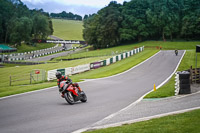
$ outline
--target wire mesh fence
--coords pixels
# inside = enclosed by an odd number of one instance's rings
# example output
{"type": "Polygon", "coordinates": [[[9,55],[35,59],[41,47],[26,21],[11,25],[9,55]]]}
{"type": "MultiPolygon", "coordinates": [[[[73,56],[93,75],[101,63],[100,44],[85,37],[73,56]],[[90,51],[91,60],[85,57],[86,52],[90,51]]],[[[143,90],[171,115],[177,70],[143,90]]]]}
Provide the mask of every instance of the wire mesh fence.
{"type": "Polygon", "coordinates": [[[46,71],[41,69],[35,69],[33,70],[29,73],[28,74],[14,75],[10,75],[10,80],[9,84],[10,86],[15,85],[24,85],[37,83],[44,82],[46,79],[46,71]]]}

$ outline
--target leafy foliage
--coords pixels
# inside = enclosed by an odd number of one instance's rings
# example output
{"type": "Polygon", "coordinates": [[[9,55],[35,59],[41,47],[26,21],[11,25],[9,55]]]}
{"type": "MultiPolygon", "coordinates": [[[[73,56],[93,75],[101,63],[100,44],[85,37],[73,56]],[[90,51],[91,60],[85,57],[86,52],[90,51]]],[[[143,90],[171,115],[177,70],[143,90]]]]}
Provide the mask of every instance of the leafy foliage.
{"type": "Polygon", "coordinates": [[[172,40],[175,39],[187,39],[195,40],[199,39],[200,35],[200,0],[132,0],[129,2],[124,2],[123,5],[116,3],[118,2],[113,1],[107,6],[102,9],[96,14],[89,16],[84,16],[84,26],[83,35],[85,40],[90,44],[94,45],[95,48],[102,48],[109,47],[121,44],[126,42],[130,42],[141,41],[149,39],[153,39],[166,41],[168,39],[172,40]]]}
{"type": "Polygon", "coordinates": [[[21,42],[24,41],[28,43],[29,43],[33,36],[37,39],[42,39],[47,38],[47,36],[53,33],[53,28],[51,20],[48,13],[45,13],[42,9],[38,10],[30,10],[20,1],[22,0],[0,0],[0,43],[10,43],[18,45],[21,45],[21,42]]]}
{"type": "Polygon", "coordinates": [[[72,12],[67,13],[64,11],[60,13],[52,13],[49,15],[53,18],[59,18],[63,19],[76,20],[82,20],[82,16],[76,14],[70,13],[72,12]]]}
{"type": "Polygon", "coordinates": [[[98,12],[98,15],[94,15],[89,18],[85,20],[84,27],[85,28],[83,32],[84,32],[84,39],[90,44],[97,44],[93,46],[96,48],[104,48],[114,46],[120,44],[120,33],[119,31],[122,19],[121,12],[120,14],[120,9],[121,5],[116,3],[117,2],[111,2],[109,5],[98,12]]]}

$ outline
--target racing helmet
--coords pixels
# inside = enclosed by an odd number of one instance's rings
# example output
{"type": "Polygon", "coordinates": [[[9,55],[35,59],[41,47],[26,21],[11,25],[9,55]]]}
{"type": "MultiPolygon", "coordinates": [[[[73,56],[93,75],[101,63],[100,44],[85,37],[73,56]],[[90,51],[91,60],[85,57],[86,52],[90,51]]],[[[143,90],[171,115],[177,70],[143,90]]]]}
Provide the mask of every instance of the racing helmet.
{"type": "Polygon", "coordinates": [[[56,74],[57,79],[60,79],[62,75],[61,72],[57,71],[56,74]]]}

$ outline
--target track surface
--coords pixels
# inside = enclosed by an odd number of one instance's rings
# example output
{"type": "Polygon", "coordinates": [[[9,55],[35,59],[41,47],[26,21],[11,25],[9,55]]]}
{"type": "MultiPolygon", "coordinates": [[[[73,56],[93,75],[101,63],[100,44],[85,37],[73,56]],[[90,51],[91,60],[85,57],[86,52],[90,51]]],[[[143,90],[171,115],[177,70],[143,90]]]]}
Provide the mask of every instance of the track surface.
{"type": "MultiPolygon", "coordinates": [[[[54,58],[56,58],[62,56],[67,56],[69,54],[73,54],[73,53],[81,50],[82,49],[77,49],[73,51],[67,51],[63,52],[50,55],[37,58],[28,59],[27,61],[37,62],[44,61],[48,61],[54,58]]],[[[69,44],[67,45],[72,45],[70,44],[69,44]]]]}
{"type": "Polygon", "coordinates": [[[153,89],[153,84],[159,85],[161,83],[167,78],[169,77],[176,67],[184,51],[179,51],[179,55],[175,57],[174,51],[162,51],[156,55],[152,58],[139,66],[123,74],[107,78],[94,80],[89,81],[80,83],[81,88],[85,91],[88,97],[88,103],[78,103],[74,105],[70,105],[66,103],[64,99],[62,99],[58,93],[57,87],[51,89],[22,95],[8,98],[0,100],[0,133],[36,133],[66,133],[74,131],[85,127],[105,118],[107,116],[118,111],[123,108],[124,108],[141,97],[143,95],[153,89]]]}

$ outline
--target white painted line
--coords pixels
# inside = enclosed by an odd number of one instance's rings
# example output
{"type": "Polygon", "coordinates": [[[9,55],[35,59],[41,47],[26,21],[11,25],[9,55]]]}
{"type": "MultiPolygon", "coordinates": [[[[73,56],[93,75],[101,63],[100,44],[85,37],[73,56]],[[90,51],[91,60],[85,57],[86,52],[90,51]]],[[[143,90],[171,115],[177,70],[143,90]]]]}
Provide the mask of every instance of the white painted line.
{"type": "MultiPolygon", "coordinates": [[[[149,58],[137,65],[131,68],[130,69],[118,74],[107,77],[95,79],[88,79],[84,81],[80,82],[77,83],[80,83],[86,82],[90,81],[102,79],[109,78],[123,74],[130,71],[131,70],[135,68],[149,60],[155,56],[159,53],[161,52],[159,50],[159,52],[149,58]]],[[[0,100],[5,99],[12,97],[23,95],[37,92],[43,91],[54,88],[55,87],[57,86],[52,86],[54,87],[46,88],[39,90],[28,92],[17,94],[4,97],[0,98],[0,100]]]]}
{"type": "Polygon", "coordinates": [[[186,50],[184,50],[184,52],[181,58],[174,71],[167,79],[158,86],[156,87],[159,88],[167,82],[174,74],[177,70],[185,54],[186,50]]]}
{"type": "MultiPolygon", "coordinates": [[[[126,107],[117,112],[112,114],[97,122],[93,124],[93,125],[103,122],[105,120],[106,120],[110,119],[119,114],[123,111],[128,110],[126,109],[130,109],[129,108],[134,106],[138,103],[148,94],[154,90],[152,88],[152,90],[148,92],[141,97],[136,101],[132,103],[126,107]]],[[[178,67],[180,64],[184,56],[186,51],[184,49],[184,52],[180,60],[175,69],[169,77],[158,86],[157,85],[157,89],[161,87],[163,85],[171,78],[178,68],[178,67]]],[[[142,64],[152,58],[157,55],[160,51],[158,53],[148,59],[132,68],[122,73],[116,75],[110,76],[111,77],[119,75],[129,71],[138,66],[142,64]]],[[[81,133],[79,132],[72,132],[75,133],[81,133]]],[[[109,77],[105,77],[108,78],[109,78],[109,77]]],[[[80,131],[82,130],[81,128],[80,131]]]]}
{"type": "Polygon", "coordinates": [[[13,97],[18,96],[29,94],[38,92],[43,91],[44,91],[55,88],[56,87],[58,86],[54,86],[52,87],[46,88],[38,90],[28,92],[17,94],[4,97],[0,98],[0,100],[1,100],[13,97]]]}
{"type": "Polygon", "coordinates": [[[199,92],[200,94],[200,91],[197,91],[197,92],[189,94],[181,95],[176,96],[175,99],[185,98],[186,97],[198,94],[199,92]]]}
{"type": "Polygon", "coordinates": [[[114,127],[121,126],[125,124],[132,124],[138,122],[145,121],[157,118],[163,117],[165,116],[178,114],[188,112],[194,110],[200,109],[200,107],[193,107],[195,108],[191,108],[182,110],[175,111],[173,112],[165,113],[161,114],[147,117],[140,118],[132,120],[120,122],[118,123],[111,124],[99,126],[86,128],[82,129],[72,132],[73,133],[80,133],[90,130],[104,129],[105,128],[114,127]]]}
{"type": "Polygon", "coordinates": [[[160,51],[158,52],[149,58],[144,61],[129,69],[123,72],[119,73],[118,74],[106,77],[93,79],[83,79],[86,80],[79,83],[81,83],[95,80],[105,79],[110,78],[121,75],[128,72],[137,67],[141,65],[149,60],[155,56],[160,53],[160,51]]]}
{"type": "MultiPolygon", "coordinates": [[[[119,114],[123,111],[128,110],[126,109],[130,109],[129,108],[134,106],[138,103],[148,94],[154,90],[152,88],[152,90],[148,92],[141,97],[136,101],[126,107],[115,113],[108,116],[101,120],[94,124],[97,124],[102,122],[102,121],[110,119],[119,114]]],[[[173,75],[176,71],[185,53],[185,50],[178,64],[177,65],[177,66],[171,75],[156,88],[159,88],[167,82],[173,75]]],[[[132,68],[127,71],[125,72],[127,72],[136,67],[138,66],[136,66],[132,68]]],[[[147,61],[148,60],[145,61],[140,64],[138,65],[140,65],[147,61]]]]}

